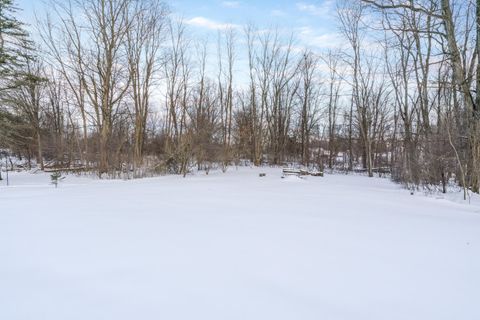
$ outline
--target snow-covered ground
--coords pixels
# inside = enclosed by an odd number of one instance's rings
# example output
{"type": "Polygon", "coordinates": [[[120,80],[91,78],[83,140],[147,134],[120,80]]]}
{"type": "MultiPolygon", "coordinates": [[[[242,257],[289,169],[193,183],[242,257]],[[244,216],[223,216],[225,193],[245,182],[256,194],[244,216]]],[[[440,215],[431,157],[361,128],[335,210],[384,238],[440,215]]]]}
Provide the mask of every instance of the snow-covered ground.
{"type": "Polygon", "coordinates": [[[456,202],[436,196],[413,195],[385,179],[335,175],[319,177],[281,179],[281,169],[242,169],[180,178],[173,176],[131,181],[106,181],[69,177],[56,190],[49,182],[49,176],[44,174],[12,173],[10,187],[0,187],[0,319],[62,320],[183,319],[188,320],[265,319],[341,319],[480,320],[480,201],[475,197],[470,205],[456,202]],[[268,174],[264,179],[257,176],[262,170],[268,174]]]}

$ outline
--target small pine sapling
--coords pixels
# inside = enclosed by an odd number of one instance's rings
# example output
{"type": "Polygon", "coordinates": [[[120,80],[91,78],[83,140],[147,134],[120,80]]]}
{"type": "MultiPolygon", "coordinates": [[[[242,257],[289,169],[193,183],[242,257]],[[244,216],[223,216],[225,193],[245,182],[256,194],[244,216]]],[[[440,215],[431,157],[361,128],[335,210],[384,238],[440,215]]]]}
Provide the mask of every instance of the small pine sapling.
{"type": "Polygon", "coordinates": [[[60,182],[66,178],[62,176],[61,172],[55,172],[53,173],[52,173],[50,177],[51,177],[51,184],[55,185],[55,188],[57,188],[59,183],[60,182]]]}

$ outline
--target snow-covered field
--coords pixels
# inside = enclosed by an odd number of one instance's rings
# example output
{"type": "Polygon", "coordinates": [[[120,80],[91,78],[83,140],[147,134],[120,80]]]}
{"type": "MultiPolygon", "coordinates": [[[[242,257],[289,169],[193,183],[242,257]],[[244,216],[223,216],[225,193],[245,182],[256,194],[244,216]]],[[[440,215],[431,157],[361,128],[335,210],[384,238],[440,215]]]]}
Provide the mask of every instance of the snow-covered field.
{"type": "Polygon", "coordinates": [[[385,179],[335,175],[320,177],[280,179],[281,169],[243,169],[184,178],[173,176],[131,181],[106,181],[69,177],[56,190],[49,182],[49,175],[11,174],[11,187],[0,187],[0,320],[90,320],[157,319],[214,320],[241,319],[256,320],[304,319],[401,320],[480,319],[480,206],[477,198],[470,205],[421,194],[412,195],[385,179]],[[268,172],[265,178],[258,178],[259,171],[268,172]]]}

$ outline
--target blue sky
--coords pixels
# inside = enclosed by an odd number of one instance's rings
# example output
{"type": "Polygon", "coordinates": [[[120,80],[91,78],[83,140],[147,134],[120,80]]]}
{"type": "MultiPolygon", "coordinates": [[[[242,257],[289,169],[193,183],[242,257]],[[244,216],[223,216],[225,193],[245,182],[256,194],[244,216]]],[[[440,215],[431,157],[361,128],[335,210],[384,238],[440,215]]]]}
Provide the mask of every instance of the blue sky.
{"type": "MultiPolygon", "coordinates": [[[[251,22],[261,29],[277,26],[284,31],[292,31],[296,36],[300,45],[315,48],[326,48],[337,47],[339,39],[337,34],[335,12],[336,0],[308,0],[304,1],[288,0],[264,0],[260,1],[250,0],[231,0],[227,1],[219,0],[175,0],[177,1],[167,1],[175,15],[183,17],[193,32],[216,35],[218,30],[227,25],[241,26],[251,22]]],[[[48,8],[44,0],[17,0],[17,6],[23,10],[20,14],[21,19],[27,23],[34,21],[34,12],[40,17],[48,8]]]]}

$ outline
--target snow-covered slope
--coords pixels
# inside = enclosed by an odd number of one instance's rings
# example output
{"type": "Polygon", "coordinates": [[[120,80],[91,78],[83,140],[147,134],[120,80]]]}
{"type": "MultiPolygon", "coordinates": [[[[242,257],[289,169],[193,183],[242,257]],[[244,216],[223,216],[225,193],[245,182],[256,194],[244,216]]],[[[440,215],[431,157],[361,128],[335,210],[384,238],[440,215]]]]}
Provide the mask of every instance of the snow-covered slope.
{"type": "Polygon", "coordinates": [[[64,320],[181,319],[262,319],[304,319],[401,320],[480,319],[480,207],[422,195],[412,195],[385,179],[335,175],[304,180],[296,178],[280,179],[280,169],[245,169],[184,178],[174,176],[130,181],[102,181],[69,177],[56,190],[49,182],[48,175],[11,174],[11,187],[0,187],[0,319],[64,320]],[[267,171],[266,178],[258,178],[259,171],[267,171]]]}

